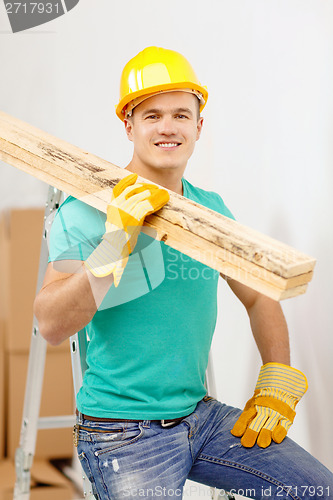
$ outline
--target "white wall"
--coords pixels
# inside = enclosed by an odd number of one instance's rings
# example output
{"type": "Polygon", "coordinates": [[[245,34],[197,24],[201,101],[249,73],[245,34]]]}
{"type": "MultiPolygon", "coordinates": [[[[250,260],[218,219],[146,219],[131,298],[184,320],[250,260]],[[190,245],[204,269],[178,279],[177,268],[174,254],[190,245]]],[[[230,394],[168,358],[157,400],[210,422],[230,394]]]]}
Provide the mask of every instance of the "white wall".
{"type": "MultiPolygon", "coordinates": [[[[107,0],[82,0],[70,13],[48,24],[26,32],[11,34],[2,2],[0,6],[0,109],[11,114],[121,166],[125,166],[131,157],[131,147],[114,112],[114,105],[117,101],[119,75],[126,61],[147,45],[158,45],[180,51],[189,58],[210,93],[208,104],[204,112],[205,129],[187,171],[187,178],[192,182],[220,193],[239,221],[285,242],[318,258],[315,275],[306,295],[288,300],[283,304],[291,334],[293,365],[307,373],[310,389],[298,408],[298,414],[290,435],[329,467],[333,468],[331,423],[333,411],[332,396],[332,339],[333,323],[331,297],[333,230],[331,220],[333,212],[332,184],[333,72],[333,3],[323,0],[206,0],[170,0],[166,3],[150,0],[118,2],[107,0]]],[[[219,294],[220,310],[214,345],[214,356],[219,398],[241,407],[252,394],[260,363],[243,309],[222,281],[219,294]]],[[[0,164],[0,209],[15,206],[42,206],[48,189],[45,185],[7,165],[0,164]]]]}

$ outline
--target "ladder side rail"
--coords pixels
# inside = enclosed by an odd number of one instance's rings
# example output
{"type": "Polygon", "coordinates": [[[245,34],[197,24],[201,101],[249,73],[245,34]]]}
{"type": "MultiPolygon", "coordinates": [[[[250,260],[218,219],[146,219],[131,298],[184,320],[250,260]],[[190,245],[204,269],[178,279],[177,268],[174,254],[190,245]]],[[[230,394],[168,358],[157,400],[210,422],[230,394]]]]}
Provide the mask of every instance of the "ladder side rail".
{"type": "Polygon", "coordinates": [[[70,337],[72,369],[73,377],[74,391],[76,396],[80,389],[82,385],[83,377],[85,371],[87,367],[86,360],[86,353],[88,341],[85,328],[74,334],[74,335],[70,337]]]}
{"type": "Polygon", "coordinates": [[[206,372],[205,377],[205,386],[207,390],[207,394],[213,398],[217,398],[217,391],[216,387],[214,369],[212,351],[210,350],[208,358],[208,363],[206,372]]]}
{"type": "MultiPolygon", "coordinates": [[[[16,479],[14,491],[14,500],[28,500],[30,496],[30,471],[32,464],[36,446],[38,422],[43,382],[47,344],[40,334],[36,317],[34,316],[33,320],[32,335],[29,354],[29,359],[22,420],[19,446],[16,451],[15,457],[16,479]]],[[[62,192],[50,186],[47,200],[45,208],[43,233],[41,245],[40,257],[37,284],[37,293],[42,285],[48,261],[48,249],[47,240],[51,222],[50,215],[57,210],[62,199],[62,192]]]]}
{"type": "MultiPolygon", "coordinates": [[[[74,335],[70,337],[72,367],[74,391],[76,397],[82,385],[83,377],[87,367],[86,358],[86,354],[88,342],[86,330],[82,329],[74,335]]],[[[91,500],[95,499],[92,485],[83,470],[81,464],[78,464],[78,459],[76,454],[73,458],[72,468],[77,471],[79,469],[82,474],[82,483],[84,498],[91,500]]]]}

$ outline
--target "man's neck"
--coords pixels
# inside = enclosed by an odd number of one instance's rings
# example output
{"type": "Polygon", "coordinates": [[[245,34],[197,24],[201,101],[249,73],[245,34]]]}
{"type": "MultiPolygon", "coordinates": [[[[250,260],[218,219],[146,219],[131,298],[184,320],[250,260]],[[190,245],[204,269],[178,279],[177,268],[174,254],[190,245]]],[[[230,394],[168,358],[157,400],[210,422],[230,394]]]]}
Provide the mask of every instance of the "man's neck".
{"type": "Polygon", "coordinates": [[[151,181],[179,194],[183,195],[183,188],[182,181],[183,171],[181,172],[177,170],[161,169],[162,170],[145,167],[147,168],[141,167],[132,160],[125,169],[129,170],[131,172],[136,173],[140,176],[145,178],[151,181]]]}

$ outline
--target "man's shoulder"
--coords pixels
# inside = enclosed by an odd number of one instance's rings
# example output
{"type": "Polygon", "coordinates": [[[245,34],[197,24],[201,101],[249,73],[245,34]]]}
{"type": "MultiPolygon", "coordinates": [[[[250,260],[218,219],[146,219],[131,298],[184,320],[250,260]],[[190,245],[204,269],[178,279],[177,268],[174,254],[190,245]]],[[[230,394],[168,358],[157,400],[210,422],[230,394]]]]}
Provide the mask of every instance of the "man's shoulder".
{"type": "Polygon", "coordinates": [[[184,192],[184,196],[200,204],[221,214],[234,219],[234,216],[225,204],[221,196],[217,192],[203,189],[192,184],[187,180],[183,178],[182,180],[184,192]]]}
{"type": "Polygon", "coordinates": [[[71,239],[93,240],[97,237],[101,237],[105,230],[105,226],[106,214],[89,205],[83,201],[72,196],[68,196],[58,209],[55,215],[52,224],[51,233],[54,241],[60,234],[68,239],[69,235],[71,239]]]}
{"type": "Polygon", "coordinates": [[[78,225],[81,221],[85,227],[90,225],[88,224],[96,224],[97,221],[104,224],[106,217],[106,215],[95,208],[86,203],[85,203],[84,199],[78,199],[72,196],[68,196],[59,208],[56,214],[55,219],[59,218],[66,221],[66,225],[71,225],[73,224],[78,225]]]}
{"type": "Polygon", "coordinates": [[[105,231],[105,221],[106,215],[82,201],[70,196],[62,203],[57,212],[52,223],[49,240],[49,261],[62,260],[85,260],[100,241],[105,231]]]}

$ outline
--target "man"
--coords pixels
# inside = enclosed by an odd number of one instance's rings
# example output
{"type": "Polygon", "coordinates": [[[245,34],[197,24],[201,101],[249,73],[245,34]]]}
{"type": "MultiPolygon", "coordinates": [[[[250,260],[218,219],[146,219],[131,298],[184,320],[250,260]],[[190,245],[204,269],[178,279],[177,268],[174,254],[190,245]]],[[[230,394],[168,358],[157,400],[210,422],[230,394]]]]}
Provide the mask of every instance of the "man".
{"type": "Polygon", "coordinates": [[[204,378],[212,336],[215,328],[218,273],[172,249],[140,231],[145,216],[161,208],[169,200],[166,188],[202,204],[227,216],[232,217],[219,195],[193,186],[182,176],[202,130],[203,119],[200,115],[208,96],[187,60],[176,52],[150,46],[128,62],[122,74],[120,98],[116,111],[134,148],[133,157],[127,168],[129,174],[113,190],[106,216],[70,196],[62,206],[53,223],[50,244],[50,259],[43,286],[36,299],[35,310],[42,334],[51,344],[57,344],[84,327],[90,339],[83,385],[77,396],[78,419],[75,432],[80,460],[98,499],[148,496],[180,497],[186,478],[222,489],[241,492],[247,490],[252,498],[330,498],[333,494],[331,473],[286,436],[295,415],[295,406],[307,388],[306,376],[290,366],[288,332],[280,304],[232,280],[228,284],[247,309],[253,334],[263,361],[255,391],[243,412],[219,402],[205,394],[204,378]],[[137,183],[137,174],[156,184],[137,183]],[[187,279],[195,269],[196,280],[187,279]]]}

